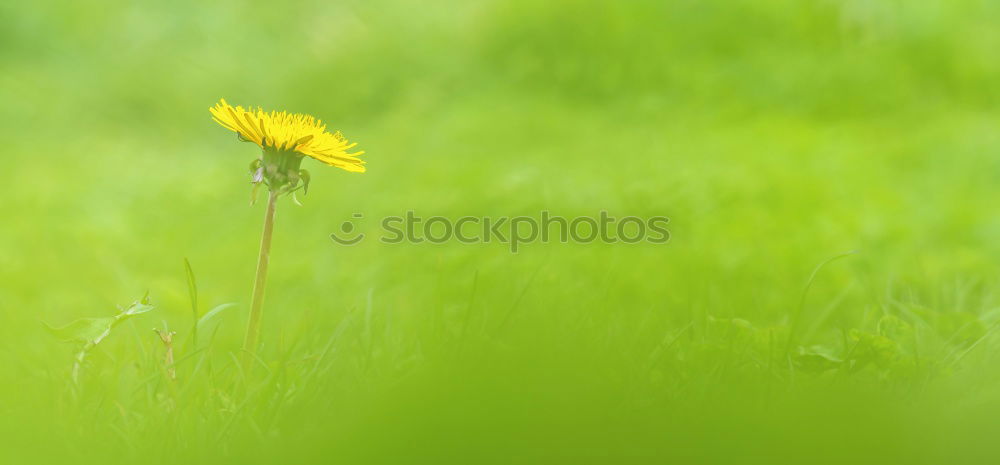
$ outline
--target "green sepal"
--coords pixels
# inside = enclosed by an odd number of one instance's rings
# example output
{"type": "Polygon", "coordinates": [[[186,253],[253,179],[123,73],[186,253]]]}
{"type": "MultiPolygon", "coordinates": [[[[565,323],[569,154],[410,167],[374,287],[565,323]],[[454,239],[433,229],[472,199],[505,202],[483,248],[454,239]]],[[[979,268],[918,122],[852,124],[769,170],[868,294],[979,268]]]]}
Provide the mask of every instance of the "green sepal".
{"type": "Polygon", "coordinates": [[[258,192],[261,185],[261,183],[253,183],[253,186],[251,191],[250,206],[251,206],[255,205],[258,196],[258,192]]]}
{"type": "Polygon", "coordinates": [[[311,178],[310,173],[306,170],[303,169],[299,171],[299,177],[303,184],[303,193],[304,195],[308,193],[308,188],[311,178]]]}

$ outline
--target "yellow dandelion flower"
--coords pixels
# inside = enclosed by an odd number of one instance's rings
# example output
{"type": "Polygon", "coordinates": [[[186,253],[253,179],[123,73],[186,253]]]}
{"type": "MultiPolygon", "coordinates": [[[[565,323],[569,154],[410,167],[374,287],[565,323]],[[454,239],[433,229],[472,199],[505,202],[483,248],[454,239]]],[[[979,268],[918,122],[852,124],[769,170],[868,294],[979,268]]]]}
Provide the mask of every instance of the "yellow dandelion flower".
{"type": "Polygon", "coordinates": [[[223,98],[209,110],[214,120],[223,127],[237,133],[242,140],[256,143],[263,151],[250,165],[253,187],[251,195],[251,206],[255,201],[258,188],[263,184],[268,187],[269,192],[266,210],[246,336],[244,340],[244,372],[249,371],[260,332],[264,294],[277,201],[280,196],[291,194],[296,202],[295,192],[301,189],[305,194],[309,186],[310,178],[308,171],[299,168],[305,156],[351,172],[365,172],[364,162],[358,158],[364,151],[348,152],[357,145],[349,142],[340,132],[328,133],[325,124],[309,115],[272,111],[267,113],[259,107],[255,110],[229,105],[223,98]]]}
{"type": "MultiPolygon", "coordinates": [[[[365,172],[364,161],[358,158],[364,151],[347,152],[358,144],[351,143],[338,131],[333,133],[327,132],[325,123],[309,115],[274,111],[266,112],[259,107],[255,110],[230,105],[223,99],[218,103],[209,109],[215,121],[225,128],[235,132],[244,140],[254,142],[265,151],[265,166],[268,152],[275,152],[276,159],[282,159],[292,155],[294,161],[300,162],[302,156],[307,156],[329,165],[353,172],[365,172]]],[[[299,163],[294,163],[296,169],[299,163]]]]}

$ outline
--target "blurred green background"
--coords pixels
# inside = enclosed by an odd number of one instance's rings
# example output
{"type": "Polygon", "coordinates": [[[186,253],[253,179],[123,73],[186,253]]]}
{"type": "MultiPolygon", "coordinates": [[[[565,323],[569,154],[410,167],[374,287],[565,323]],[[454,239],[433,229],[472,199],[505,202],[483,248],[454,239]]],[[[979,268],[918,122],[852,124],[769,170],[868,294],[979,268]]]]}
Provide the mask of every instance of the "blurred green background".
{"type": "Polygon", "coordinates": [[[0,460],[11,463],[560,463],[988,463],[996,459],[995,433],[1000,424],[1000,360],[997,356],[1000,165],[1000,3],[980,0],[536,1],[162,2],[44,1],[0,3],[0,183],[4,188],[0,244],[0,460]],[[248,311],[263,205],[249,206],[248,164],[259,152],[212,122],[207,109],[222,96],[231,103],[314,114],[365,149],[369,172],[357,176],[306,160],[314,180],[301,208],[286,199],[279,205],[259,367],[243,374],[235,363],[248,311]],[[355,213],[364,214],[358,230],[377,238],[380,217],[410,210],[425,216],[589,215],[670,216],[670,244],[530,244],[514,255],[502,244],[334,244],[328,237],[355,213]],[[148,290],[157,309],[121,324],[89,355],[78,386],[69,377],[77,345],[59,342],[44,327],[113,314],[148,290]],[[201,315],[220,303],[233,302],[194,343],[184,257],[194,266],[201,315]],[[176,329],[177,380],[171,382],[162,364],[164,348],[151,327],[176,329]],[[818,264],[852,249],[860,253],[826,264],[804,290],[818,264]]]}

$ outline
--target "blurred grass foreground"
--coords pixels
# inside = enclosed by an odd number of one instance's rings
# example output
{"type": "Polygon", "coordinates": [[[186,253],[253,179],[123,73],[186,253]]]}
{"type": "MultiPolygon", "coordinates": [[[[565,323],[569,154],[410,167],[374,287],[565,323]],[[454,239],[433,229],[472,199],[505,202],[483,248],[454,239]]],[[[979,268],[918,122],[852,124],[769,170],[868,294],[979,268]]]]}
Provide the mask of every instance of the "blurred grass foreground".
{"type": "Polygon", "coordinates": [[[408,0],[280,3],[97,0],[0,3],[0,182],[6,194],[0,205],[0,463],[996,463],[1000,407],[998,264],[1000,260],[1000,59],[1000,2],[978,0],[550,1],[421,2],[408,0]],[[231,102],[316,115],[365,149],[368,173],[353,175],[313,165],[310,193],[279,205],[258,361],[250,371],[237,364],[249,306],[263,205],[250,206],[247,167],[260,151],[215,126],[206,110],[222,96],[231,102]],[[380,219],[408,211],[427,217],[554,215],[669,217],[670,243],[528,243],[513,253],[501,243],[380,243],[380,219]],[[370,239],[348,247],[330,240],[347,220],[370,239]]]}

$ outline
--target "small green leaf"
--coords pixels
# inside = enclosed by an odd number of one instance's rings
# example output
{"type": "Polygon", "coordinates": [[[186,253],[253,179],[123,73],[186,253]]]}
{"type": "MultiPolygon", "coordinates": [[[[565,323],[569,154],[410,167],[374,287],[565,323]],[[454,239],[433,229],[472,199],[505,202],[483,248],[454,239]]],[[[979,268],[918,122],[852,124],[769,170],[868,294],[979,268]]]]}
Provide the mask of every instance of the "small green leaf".
{"type": "Polygon", "coordinates": [[[880,368],[886,368],[900,356],[900,348],[896,341],[882,335],[859,330],[853,328],[849,333],[849,343],[853,346],[850,357],[852,363],[856,370],[870,364],[874,364],[880,368]]]}
{"type": "Polygon", "coordinates": [[[199,319],[197,323],[197,327],[198,331],[203,331],[207,326],[218,314],[227,309],[233,307],[237,305],[236,303],[225,303],[217,306],[207,312],[199,319]]]}
{"type": "Polygon", "coordinates": [[[103,317],[101,318],[87,318],[79,319],[61,327],[55,327],[45,324],[46,328],[54,335],[61,340],[68,342],[75,342],[86,343],[90,342],[97,343],[109,332],[116,319],[115,317],[103,317]]]}
{"type": "Polygon", "coordinates": [[[842,359],[836,356],[836,351],[828,347],[819,345],[815,345],[810,347],[799,347],[796,354],[792,358],[799,369],[809,372],[821,372],[837,368],[843,363],[842,359]]]}
{"type": "Polygon", "coordinates": [[[154,309],[155,307],[147,303],[139,302],[134,302],[117,317],[122,319],[144,313],[148,312],[154,309]]]}

